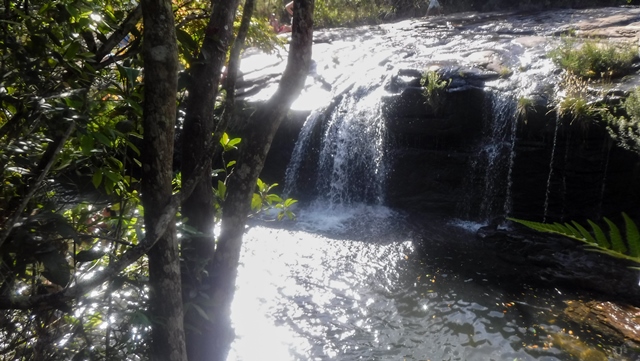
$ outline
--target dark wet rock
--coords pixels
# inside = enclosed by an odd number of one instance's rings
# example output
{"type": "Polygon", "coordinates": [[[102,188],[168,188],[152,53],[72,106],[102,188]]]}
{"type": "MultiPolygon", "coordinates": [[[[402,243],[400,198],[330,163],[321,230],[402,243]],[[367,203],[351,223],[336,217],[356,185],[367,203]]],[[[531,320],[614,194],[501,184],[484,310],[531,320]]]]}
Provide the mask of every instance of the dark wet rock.
{"type": "Polygon", "coordinates": [[[624,304],[608,301],[600,301],[594,300],[588,301],[572,300],[566,302],[566,307],[564,311],[565,317],[572,322],[606,336],[625,341],[627,345],[640,350],[640,308],[624,304]]]}
{"type": "Polygon", "coordinates": [[[516,268],[541,282],[554,286],[559,286],[566,290],[590,290],[595,297],[603,298],[609,301],[621,302],[640,307],[640,286],[638,286],[638,271],[631,267],[638,267],[636,263],[625,261],[592,251],[587,250],[581,243],[564,237],[559,237],[525,231],[507,231],[488,226],[477,231],[477,236],[484,246],[500,255],[503,260],[512,264],[516,268]]]}

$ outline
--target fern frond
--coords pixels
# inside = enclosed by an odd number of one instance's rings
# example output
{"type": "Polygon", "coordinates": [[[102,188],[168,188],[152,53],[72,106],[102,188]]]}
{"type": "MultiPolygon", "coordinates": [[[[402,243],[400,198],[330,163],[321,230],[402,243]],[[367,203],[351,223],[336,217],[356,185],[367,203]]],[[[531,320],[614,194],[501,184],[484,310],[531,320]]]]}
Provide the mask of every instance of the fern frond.
{"type": "Polygon", "coordinates": [[[602,230],[597,224],[590,220],[586,220],[592,228],[594,232],[595,237],[597,245],[599,246],[607,249],[611,248],[611,244],[609,242],[607,238],[602,230]]]}
{"type": "Polygon", "coordinates": [[[623,217],[625,222],[626,233],[626,237],[628,248],[628,252],[629,256],[634,257],[640,257],[640,233],[635,223],[626,213],[622,212],[623,217]]]}
{"type": "Polygon", "coordinates": [[[588,243],[593,244],[597,244],[595,238],[586,230],[587,229],[575,221],[572,221],[572,223],[575,227],[585,239],[588,243]]]}
{"type": "Polygon", "coordinates": [[[609,232],[611,244],[611,250],[624,254],[628,253],[627,252],[627,248],[621,236],[621,234],[618,228],[612,221],[605,217],[604,216],[604,220],[608,225],[610,230],[609,232]]]}
{"type": "Polygon", "coordinates": [[[527,227],[540,232],[550,233],[557,234],[584,242],[584,238],[581,236],[577,236],[570,230],[565,226],[559,223],[549,224],[531,221],[523,220],[512,218],[506,218],[514,222],[519,223],[527,227]]]}
{"type": "Polygon", "coordinates": [[[612,221],[607,218],[603,218],[609,227],[609,239],[600,226],[590,220],[586,220],[593,230],[593,235],[584,227],[575,221],[563,224],[558,223],[548,224],[511,218],[507,218],[512,221],[523,225],[536,231],[557,234],[586,243],[589,250],[621,259],[629,260],[640,264],[640,232],[634,222],[624,212],[622,214],[625,221],[626,243],[621,234],[620,230],[612,221]]]}
{"type": "Polygon", "coordinates": [[[586,241],[585,237],[574,227],[568,223],[565,223],[565,227],[573,233],[576,238],[581,239],[584,241],[586,241]]]}

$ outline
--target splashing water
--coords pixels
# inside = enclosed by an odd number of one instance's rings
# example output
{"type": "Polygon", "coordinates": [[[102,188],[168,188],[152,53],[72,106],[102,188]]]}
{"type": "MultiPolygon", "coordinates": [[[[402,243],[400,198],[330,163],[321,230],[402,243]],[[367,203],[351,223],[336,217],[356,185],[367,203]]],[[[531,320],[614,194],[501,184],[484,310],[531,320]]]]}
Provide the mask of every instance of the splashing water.
{"type": "Polygon", "coordinates": [[[286,178],[286,190],[295,191],[299,171],[309,152],[309,147],[315,130],[320,128],[322,133],[317,166],[315,186],[318,192],[333,205],[366,202],[382,204],[384,200],[384,189],[387,171],[385,148],[386,138],[386,126],[382,106],[382,98],[386,93],[383,88],[384,77],[374,77],[371,83],[355,86],[346,92],[341,102],[328,110],[326,122],[319,128],[317,123],[322,117],[320,112],[312,114],[307,120],[301,132],[289,165],[286,178]]]}

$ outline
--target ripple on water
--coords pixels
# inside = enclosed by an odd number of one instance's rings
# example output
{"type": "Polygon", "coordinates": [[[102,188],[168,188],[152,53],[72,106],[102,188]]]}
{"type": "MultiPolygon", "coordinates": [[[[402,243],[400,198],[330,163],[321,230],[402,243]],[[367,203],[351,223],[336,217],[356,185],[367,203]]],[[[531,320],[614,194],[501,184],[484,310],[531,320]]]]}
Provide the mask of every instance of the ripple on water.
{"type": "MultiPolygon", "coordinates": [[[[542,327],[551,323],[552,312],[547,311],[553,302],[536,296],[517,295],[531,303],[514,303],[516,295],[507,295],[499,288],[444,272],[418,257],[411,238],[411,232],[401,217],[387,209],[363,208],[342,213],[324,208],[312,215],[301,211],[297,229],[277,229],[258,226],[251,228],[246,235],[238,278],[232,318],[237,335],[228,360],[399,360],[457,360],[464,361],[509,360],[572,360],[555,349],[542,350],[546,338],[542,327]],[[355,224],[358,231],[354,233],[348,228],[355,224]],[[530,345],[539,346],[538,351],[532,352],[530,345]]],[[[468,233],[468,242],[474,241],[468,233]]]]}

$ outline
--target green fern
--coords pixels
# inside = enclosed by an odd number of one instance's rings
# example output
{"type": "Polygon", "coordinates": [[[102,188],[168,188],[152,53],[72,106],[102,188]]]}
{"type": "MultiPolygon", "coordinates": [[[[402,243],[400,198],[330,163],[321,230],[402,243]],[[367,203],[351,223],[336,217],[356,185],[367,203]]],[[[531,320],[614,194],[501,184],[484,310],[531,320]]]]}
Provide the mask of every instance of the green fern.
{"type": "Polygon", "coordinates": [[[627,238],[627,242],[629,247],[628,254],[632,257],[640,258],[640,233],[635,223],[631,220],[627,214],[623,212],[622,214],[625,221],[625,226],[627,238]]]}
{"type": "Polygon", "coordinates": [[[640,233],[635,223],[624,211],[622,214],[625,222],[625,237],[623,238],[621,231],[612,221],[605,217],[603,219],[607,224],[609,229],[608,236],[599,225],[590,220],[586,220],[592,230],[590,233],[585,227],[574,221],[562,224],[558,222],[551,224],[530,221],[511,218],[509,220],[519,223],[534,230],[541,232],[557,234],[586,243],[591,250],[640,263],[640,233]]]}

